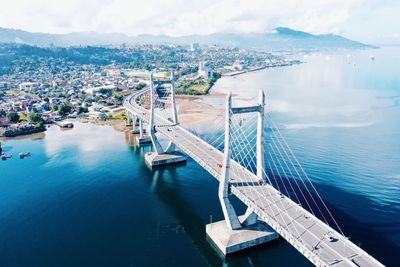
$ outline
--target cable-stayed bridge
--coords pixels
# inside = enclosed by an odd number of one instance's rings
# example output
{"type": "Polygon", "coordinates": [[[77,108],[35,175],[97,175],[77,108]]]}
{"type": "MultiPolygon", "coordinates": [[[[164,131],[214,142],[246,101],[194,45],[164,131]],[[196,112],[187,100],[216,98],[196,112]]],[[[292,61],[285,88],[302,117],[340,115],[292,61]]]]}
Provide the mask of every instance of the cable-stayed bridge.
{"type": "Polygon", "coordinates": [[[235,106],[231,94],[227,96],[225,111],[221,114],[211,114],[206,134],[200,134],[194,129],[185,129],[179,123],[178,109],[175,102],[174,81],[173,73],[170,80],[155,83],[151,74],[149,87],[133,94],[125,99],[124,104],[127,114],[128,121],[133,121],[133,126],[138,128],[139,140],[149,141],[153,144],[154,152],[146,154],[146,162],[153,166],[182,161],[186,159],[177,153],[177,148],[194,160],[219,181],[219,189],[218,193],[225,219],[221,225],[207,224],[207,233],[224,254],[273,239],[278,234],[293,246],[316,266],[383,266],[378,261],[346,238],[332,213],[320,195],[270,116],[265,114],[265,100],[264,93],[260,91],[257,103],[251,106],[241,107],[235,106]],[[229,198],[232,193],[248,207],[244,216],[238,216],[229,198]],[[164,138],[169,142],[165,149],[159,139],[164,138]],[[268,227],[255,227],[261,223],[268,227]],[[267,121],[269,127],[264,127],[267,121]],[[229,252],[229,246],[234,249],[229,252]]]}

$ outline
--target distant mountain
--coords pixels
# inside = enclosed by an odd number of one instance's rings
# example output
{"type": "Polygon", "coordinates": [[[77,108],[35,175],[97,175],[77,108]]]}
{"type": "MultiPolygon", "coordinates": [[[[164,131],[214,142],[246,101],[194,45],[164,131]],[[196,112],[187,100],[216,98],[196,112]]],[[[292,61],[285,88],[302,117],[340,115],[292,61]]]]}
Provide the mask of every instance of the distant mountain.
{"type": "Polygon", "coordinates": [[[353,49],[374,48],[373,46],[367,45],[356,41],[350,40],[339,35],[327,34],[316,35],[301,31],[297,31],[289,28],[279,27],[274,32],[268,33],[222,33],[222,32],[206,35],[193,35],[177,37],[172,37],[164,35],[152,35],[146,34],[135,36],[128,36],[124,34],[116,33],[79,32],[75,33],[61,34],[34,33],[20,30],[0,28],[0,43],[22,43],[39,46],[48,46],[52,45],[59,46],[94,45],[116,45],[125,43],[130,44],[144,43],[155,44],[188,44],[192,43],[209,44],[213,44],[225,46],[272,50],[307,49],[329,49],[346,48],[353,49]]]}
{"type": "Polygon", "coordinates": [[[61,46],[82,45],[109,44],[118,44],[126,42],[129,38],[129,37],[123,34],[115,33],[106,34],[94,32],[80,32],[64,34],[55,34],[39,33],[35,33],[19,30],[12,29],[0,28],[0,43],[22,43],[31,45],[42,46],[48,46],[52,45],[61,46]]]}

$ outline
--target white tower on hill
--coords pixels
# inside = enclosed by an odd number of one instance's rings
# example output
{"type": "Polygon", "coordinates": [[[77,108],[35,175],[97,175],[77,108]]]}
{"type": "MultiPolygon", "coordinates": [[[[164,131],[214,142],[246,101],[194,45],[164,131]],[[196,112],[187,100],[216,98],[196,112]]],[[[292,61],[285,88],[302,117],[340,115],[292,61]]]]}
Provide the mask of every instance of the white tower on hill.
{"type": "Polygon", "coordinates": [[[212,77],[212,71],[207,65],[204,61],[200,61],[199,63],[198,74],[198,78],[210,79],[208,78],[212,77]]]}

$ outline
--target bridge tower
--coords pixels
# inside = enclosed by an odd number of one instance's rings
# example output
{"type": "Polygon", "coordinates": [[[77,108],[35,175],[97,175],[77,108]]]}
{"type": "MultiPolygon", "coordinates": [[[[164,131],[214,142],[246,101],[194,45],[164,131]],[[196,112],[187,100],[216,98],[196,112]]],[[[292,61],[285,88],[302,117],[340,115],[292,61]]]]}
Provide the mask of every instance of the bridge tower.
{"type": "Polygon", "coordinates": [[[257,138],[256,142],[257,152],[257,157],[256,161],[257,169],[257,176],[264,182],[263,172],[264,168],[264,117],[265,97],[264,92],[260,89],[259,96],[257,105],[248,107],[232,107],[232,97],[230,92],[227,97],[225,112],[225,129],[224,152],[221,176],[219,180],[219,185],[218,194],[225,220],[214,223],[211,223],[206,226],[206,233],[218,248],[224,255],[230,253],[259,244],[278,238],[278,234],[271,229],[268,225],[258,220],[257,216],[249,206],[244,215],[238,217],[234,208],[229,200],[230,182],[231,154],[231,120],[233,115],[254,112],[258,113],[257,124],[257,138]]]}
{"type": "MultiPolygon", "coordinates": [[[[228,94],[226,103],[225,118],[225,136],[224,153],[222,173],[219,188],[219,197],[227,224],[230,229],[238,229],[242,227],[229,200],[229,180],[230,172],[231,128],[231,117],[235,114],[240,114],[254,112],[258,112],[256,148],[257,146],[257,157],[256,161],[257,167],[257,176],[264,181],[263,173],[264,167],[264,150],[263,146],[264,140],[264,115],[265,97],[264,93],[261,89],[259,92],[259,98],[258,105],[249,107],[232,107],[232,98],[231,93],[228,94]]],[[[248,225],[255,223],[258,219],[251,209],[246,212],[246,219],[241,223],[248,225]]]]}
{"type": "MultiPolygon", "coordinates": [[[[170,79],[171,100],[172,117],[171,119],[174,125],[178,125],[179,124],[178,119],[176,104],[175,97],[175,79],[173,70],[171,70],[170,79]]],[[[171,141],[169,141],[169,143],[166,149],[166,152],[169,153],[175,152],[176,148],[175,144],[171,141]]]]}
{"type": "MultiPolygon", "coordinates": [[[[148,131],[152,144],[153,144],[154,152],[149,152],[145,154],[145,160],[148,165],[152,167],[157,166],[174,163],[183,162],[187,161],[185,157],[177,153],[175,145],[171,140],[164,151],[156,135],[156,126],[157,128],[155,113],[155,91],[153,79],[153,73],[150,74],[150,114],[148,131]]],[[[170,98],[172,110],[172,124],[168,125],[164,125],[160,127],[173,127],[178,125],[178,119],[175,99],[175,95],[174,78],[173,71],[171,71],[170,84],[171,96],[170,98]]]]}

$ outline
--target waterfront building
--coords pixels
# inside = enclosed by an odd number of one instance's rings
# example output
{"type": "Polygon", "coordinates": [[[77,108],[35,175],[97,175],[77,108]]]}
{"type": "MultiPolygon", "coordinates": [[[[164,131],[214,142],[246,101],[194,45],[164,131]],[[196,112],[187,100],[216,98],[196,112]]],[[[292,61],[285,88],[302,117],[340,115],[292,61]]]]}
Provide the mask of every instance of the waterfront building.
{"type": "Polygon", "coordinates": [[[89,114],[88,113],[90,119],[101,119],[106,117],[106,114],[102,112],[98,111],[90,111],[89,114]]]}

